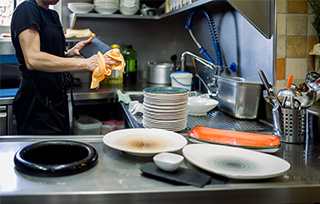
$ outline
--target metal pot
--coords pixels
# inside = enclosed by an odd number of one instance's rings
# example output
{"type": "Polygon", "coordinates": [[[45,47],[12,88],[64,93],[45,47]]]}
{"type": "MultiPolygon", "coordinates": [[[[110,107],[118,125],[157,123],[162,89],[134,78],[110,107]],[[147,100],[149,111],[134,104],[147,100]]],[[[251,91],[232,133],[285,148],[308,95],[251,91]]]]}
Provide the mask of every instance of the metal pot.
{"type": "Polygon", "coordinates": [[[160,84],[170,84],[171,82],[171,80],[170,75],[174,67],[174,64],[172,63],[167,63],[165,62],[161,63],[153,62],[149,62],[147,63],[148,73],[148,77],[147,79],[149,83],[160,84]]]}

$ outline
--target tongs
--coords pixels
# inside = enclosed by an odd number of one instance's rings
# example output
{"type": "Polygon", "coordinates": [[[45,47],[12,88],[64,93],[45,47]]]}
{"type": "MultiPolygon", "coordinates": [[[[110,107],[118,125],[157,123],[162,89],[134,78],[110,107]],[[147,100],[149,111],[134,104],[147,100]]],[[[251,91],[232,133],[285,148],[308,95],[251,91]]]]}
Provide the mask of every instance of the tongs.
{"type": "Polygon", "coordinates": [[[263,71],[259,69],[258,73],[260,78],[262,82],[266,88],[267,89],[264,93],[265,100],[270,104],[273,105],[272,113],[273,117],[274,127],[274,131],[277,136],[281,137],[281,132],[280,117],[281,103],[279,99],[275,93],[274,87],[273,87],[269,84],[267,79],[263,71]]]}

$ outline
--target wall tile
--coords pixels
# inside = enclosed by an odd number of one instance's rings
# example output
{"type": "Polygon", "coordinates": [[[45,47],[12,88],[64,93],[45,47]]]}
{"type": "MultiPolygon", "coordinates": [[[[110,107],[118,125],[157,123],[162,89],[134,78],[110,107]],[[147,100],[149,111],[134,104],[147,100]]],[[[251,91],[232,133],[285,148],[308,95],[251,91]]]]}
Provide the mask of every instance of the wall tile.
{"type": "Polygon", "coordinates": [[[297,86],[304,81],[307,72],[311,70],[315,70],[315,56],[308,55],[309,51],[313,49],[313,45],[318,42],[317,34],[312,24],[314,17],[313,10],[307,0],[276,0],[277,12],[277,56],[276,77],[277,91],[286,85],[286,81],[291,73],[294,75],[294,82],[297,86]]]}
{"type": "Polygon", "coordinates": [[[287,57],[290,58],[306,58],[307,56],[307,37],[287,37],[287,57]]]}
{"type": "Polygon", "coordinates": [[[296,13],[303,14],[308,12],[308,4],[307,0],[288,0],[287,3],[287,12],[290,13],[296,13]]]}
{"type": "Polygon", "coordinates": [[[286,56],[286,37],[284,37],[278,36],[277,39],[277,58],[285,58],[286,56]]]}
{"type": "Polygon", "coordinates": [[[277,13],[283,13],[281,14],[286,13],[287,9],[287,4],[286,0],[277,0],[276,3],[277,13]]]}
{"type": "Polygon", "coordinates": [[[287,18],[287,35],[307,35],[307,31],[308,23],[307,25],[308,16],[306,15],[288,15],[287,18]]]}
{"type": "Polygon", "coordinates": [[[276,92],[277,92],[283,88],[285,87],[287,82],[284,80],[277,80],[276,83],[276,92]]]}
{"type": "Polygon", "coordinates": [[[286,78],[288,78],[291,73],[293,75],[295,80],[305,80],[305,77],[307,73],[307,59],[288,58],[286,60],[286,78]]]}
{"type": "Polygon", "coordinates": [[[277,35],[286,35],[286,15],[284,14],[277,14],[277,35]]]}
{"type": "Polygon", "coordinates": [[[314,22],[314,15],[308,15],[308,36],[316,36],[317,34],[315,29],[313,25],[312,24],[313,20],[314,22]]]}
{"type": "Polygon", "coordinates": [[[284,58],[280,58],[282,59],[277,59],[276,74],[276,79],[278,80],[285,79],[286,67],[286,59],[284,58]]]}

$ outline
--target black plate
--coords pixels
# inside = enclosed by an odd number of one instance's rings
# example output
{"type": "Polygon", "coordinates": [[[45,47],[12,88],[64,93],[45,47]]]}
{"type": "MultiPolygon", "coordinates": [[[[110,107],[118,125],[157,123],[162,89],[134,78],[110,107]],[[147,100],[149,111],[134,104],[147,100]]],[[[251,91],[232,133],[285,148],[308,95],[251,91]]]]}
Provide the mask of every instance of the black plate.
{"type": "Polygon", "coordinates": [[[112,48],[100,40],[96,38],[92,38],[94,39],[87,45],[79,51],[81,55],[82,55],[86,58],[88,58],[92,56],[93,55],[97,54],[99,50],[102,54],[104,54],[108,51],[112,49],[112,48]]]}
{"type": "Polygon", "coordinates": [[[18,171],[31,175],[48,177],[55,176],[62,176],[74,174],[82,172],[87,170],[95,166],[98,160],[98,155],[95,149],[91,146],[87,144],[73,141],[45,141],[32,144],[25,147],[16,152],[14,159],[15,166],[18,171]]]}

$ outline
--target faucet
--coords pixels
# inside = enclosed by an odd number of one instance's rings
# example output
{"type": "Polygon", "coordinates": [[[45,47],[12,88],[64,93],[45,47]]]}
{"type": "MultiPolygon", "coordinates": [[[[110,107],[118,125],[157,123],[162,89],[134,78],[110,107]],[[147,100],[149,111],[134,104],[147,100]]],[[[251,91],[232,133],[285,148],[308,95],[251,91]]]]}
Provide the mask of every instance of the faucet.
{"type": "MultiPolygon", "coordinates": [[[[187,55],[191,56],[194,60],[196,60],[202,64],[206,67],[214,71],[217,71],[218,75],[220,76],[223,70],[224,69],[220,66],[215,65],[215,64],[204,59],[188,51],[186,51],[182,53],[181,58],[181,71],[185,71],[186,61],[186,57],[187,55]]],[[[210,97],[216,98],[217,94],[217,91],[216,93],[212,93],[209,87],[210,86],[211,86],[216,83],[214,83],[206,84],[202,78],[198,75],[197,70],[195,70],[195,76],[199,79],[206,89],[210,97]]]]}
{"type": "Polygon", "coordinates": [[[186,61],[186,55],[189,55],[202,64],[208,68],[214,71],[216,71],[219,76],[220,76],[223,71],[223,67],[215,65],[215,64],[204,59],[188,51],[186,51],[182,53],[181,58],[181,71],[185,71],[186,61]]]}

